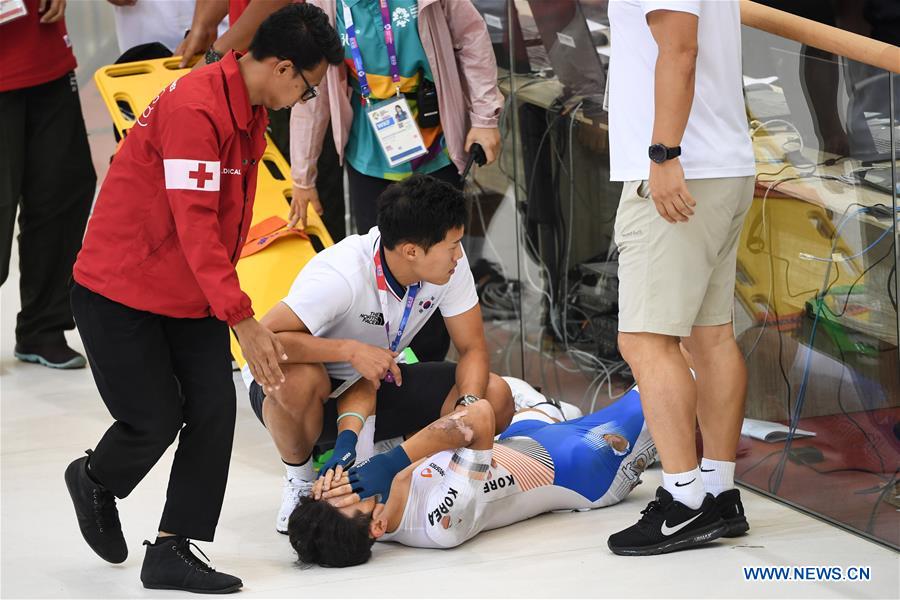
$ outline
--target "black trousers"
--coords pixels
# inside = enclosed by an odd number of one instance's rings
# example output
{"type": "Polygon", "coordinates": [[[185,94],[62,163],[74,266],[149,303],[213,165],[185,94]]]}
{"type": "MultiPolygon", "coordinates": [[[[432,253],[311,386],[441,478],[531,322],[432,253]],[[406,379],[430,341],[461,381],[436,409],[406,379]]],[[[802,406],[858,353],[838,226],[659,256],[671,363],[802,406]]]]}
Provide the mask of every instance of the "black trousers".
{"type": "MultiPolygon", "coordinates": [[[[377,209],[377,201],[382,192],[395,181],[365,175],[356,170],[347,162],[347,167],[349,194],[350,203],[356,225],[357,233],[364,234],[376,225],[377,209]]],[[[455,165],[451,164],[428,175],[446,182],[461,190],[463,185],[455,165]]]]}
{"type": "Polygon", "coordinates": [[[231,455],[236,415],[236,395],[232,378],[228,327],[216,318],[186,319],[171,318],[133,309],[108,299],[76,284],[71,291],[72,308],[98,390],[115,422],[98,443],[90,460],[91,474],[119,498],[126,498],[178,436],[179,442],[170,474],[165,506],[159,526],[160,530],[212,542],[222,505],[231,455]]]}
{"type": "Polygon", "coordinates": [[[324,212],[321,218],[335,244],[346,237],[343,170],[334,144],[331,126],[330,124],[325,135],[321,152],[317,162],[317,175],[316,187],[324,212]]]}
{"type": "Polygon", "coordinates": [[[19,213],[19,246],[21,310],[17,317],[16,342],[36,344],[64,341],[63,332],[75,327],[68,300],[68,287],[74,262],[80,248],[96,185],[96,175],[93,167],[74,72],[53,81],[24,89],[0,92],[0,285],[7,280],[17,208],[19,213]]]}
{"type": "MultiPolygon", "coordinates": [[[[376,224],[377,210],[377,199],[381,194],[393,181],[370,176],[358,172],[347,162],[347,169],[350,202],[358,234],[365,234],[376,224]]],[[[423,327],[409,344],[421,362],[436,362],[445,360],[450,344],[450,337],[439,311],[435,311],[423,327]]],[[[462,182],[455,166],[451,164],[430,174],[437,179],[445,181],[462,190],[462,182]]]]}

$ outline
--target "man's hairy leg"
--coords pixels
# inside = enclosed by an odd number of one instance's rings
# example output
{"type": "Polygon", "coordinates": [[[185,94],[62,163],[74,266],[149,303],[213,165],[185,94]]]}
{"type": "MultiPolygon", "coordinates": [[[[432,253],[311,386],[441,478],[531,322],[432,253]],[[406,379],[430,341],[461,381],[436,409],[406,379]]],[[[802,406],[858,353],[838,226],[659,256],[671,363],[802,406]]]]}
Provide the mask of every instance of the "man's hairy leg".
{"type": "Polygon", "coordinates": [[[284,462],[292,464],[303,463],[309,456],[322,428],[323,404],[330,391],[330,382],[322,365],[305,364],[285,364],[283,368],[286,380],[280,389],[269,395],[263,405],[263,419],[284,462]]]}
{"type": "Polygon", "coordinates": [[[619,333],[619,348],[634,373],[640,389],[641,402],[648,427],[655,442],[665,471],[671,473],[690,471],[698,466],[695,446],[696,412],[697,405],[695,384],[678,344],[678,338],[650,333],[619,333]]]}
{"type": "Polygon", "coordinates": [[[743,418],[747,384],[747,372],[743,356],[734,338],[732,323],[718,326],[694,326],[691,338],[684,338],[683,343],[690,354],[696,375],[698,406],[697,415],[703,439],[703,453],[706,458],[734,463],[743,418]]]}

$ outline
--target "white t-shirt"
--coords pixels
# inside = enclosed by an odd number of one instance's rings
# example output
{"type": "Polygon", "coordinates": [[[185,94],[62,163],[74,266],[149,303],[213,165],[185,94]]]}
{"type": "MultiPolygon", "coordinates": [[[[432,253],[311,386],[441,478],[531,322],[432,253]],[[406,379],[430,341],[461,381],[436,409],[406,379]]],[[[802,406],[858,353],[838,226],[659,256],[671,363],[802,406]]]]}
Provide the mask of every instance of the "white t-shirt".
{"type": "MultiPolygon", "coordinates": [[[[120,54],[137,45],[153,42],[160,42],[174,52],[185,36],[185,32],[191,28],[195,4],[195,0],[140,0],[131,6],[115,6],[115,15],[116,33],[120,54]]],[[[227,16],[218,27],[218,36],[223,35],[228,28],[227,16]]]]}
{"type": "MultiPolygon", "coordinates": [[[[381,303],[376,285],[373,257],[379,248],[380,232],[374,226],[367,234],[350,236],[317,254],[299,273],[283,303],[287,305],[315,336],[332,339],[352,339],[375,346],[387,348],[389,344],[385,329],[381,303]]],[[[464,253],[447,285],[439,285],[423,282],[419,291],[397,350],[404,349],[433,313],[438,308],[444,317],[453,317],[472,309],[478,301],[474,280],[466,257],[464,253]]],[[[389,291],[388,304],[391,342],[395,336],[405,307],[406,297],[399,298],[389,291]]],[[[347,362],[324,363],[330,377],[341,380],[355,378],[359,373],[347,362]]],[[[248,387],[253,378],[246,365],[241,373],[248,387]]]]}
{"type": "Polygon", "coordinates": [[[755,165],[742,91],[741,33],[739,2],[735,0],[611,0],[608,11],[611,27],[610,97],[609,106],[611,181],[645,180],[649,177],[648,147],[655,141],[651,139],[654,120],[654,78],[658,49],[646,20],[646,14],[659,9],[687,12],[698,16],[698,52],[693,103],[681,144],[682,152],[680,159],[687,180],[755,175],[755,165]]]}

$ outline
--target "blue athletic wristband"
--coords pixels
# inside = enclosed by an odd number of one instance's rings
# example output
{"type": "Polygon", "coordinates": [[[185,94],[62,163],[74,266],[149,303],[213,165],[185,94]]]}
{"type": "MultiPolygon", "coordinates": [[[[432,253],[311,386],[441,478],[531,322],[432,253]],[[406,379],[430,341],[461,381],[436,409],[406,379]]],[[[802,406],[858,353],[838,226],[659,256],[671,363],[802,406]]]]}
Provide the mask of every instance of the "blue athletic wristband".
{"type": "Polygon", "coordinates": [[[361,499],[376,496],[379,502],[386,502],[388,498],[393,479],[398,473],[411,464],[409,457],[400,445],[387,452],[377,455],[365,462],[349,470],[349,480],[354,492],[358,493],[361,499]]]}
{"type": "Polygon", "coordinates": [[[351,430],[343,430],[337,436],[335,444],[335,454],[340,454],[339,449],[346,451],[347,450],[351,450],[355,448],[358,438],[358,434],[351,430]]]}
{"type": "Polygon", "coordinates": [[[402,446],[399,445],[384,454],[386,467],[392,471],[394,476],[412,463],[402,446]]]}
{"type": "Polygon", "coordinates": [[[344,430],[339,433],[336,440],[334,449],[331,457],[320,469],[320,474],[323,475],[330,469],[335,469],[338,465],[346,469],[354,463],[356,458],[356,444],[359,436],[351,430],[344,430]]]}

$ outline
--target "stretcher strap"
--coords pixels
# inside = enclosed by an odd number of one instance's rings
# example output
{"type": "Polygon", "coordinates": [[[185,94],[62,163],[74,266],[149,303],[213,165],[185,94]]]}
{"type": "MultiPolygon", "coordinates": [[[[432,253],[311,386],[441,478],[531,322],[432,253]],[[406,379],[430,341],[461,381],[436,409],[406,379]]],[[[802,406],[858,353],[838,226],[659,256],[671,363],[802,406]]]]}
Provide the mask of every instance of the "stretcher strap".
{"type": "Polygon", "coordinates": [[[266,248],[276,241],[292,235],[308,240],[309,238],[305,232],[296,228],[287,228],[287,221],[279,216],[272,216],[251,227],[249,231],[247,240],[241,252],[241,259],[252,255],[266,248]]]}

